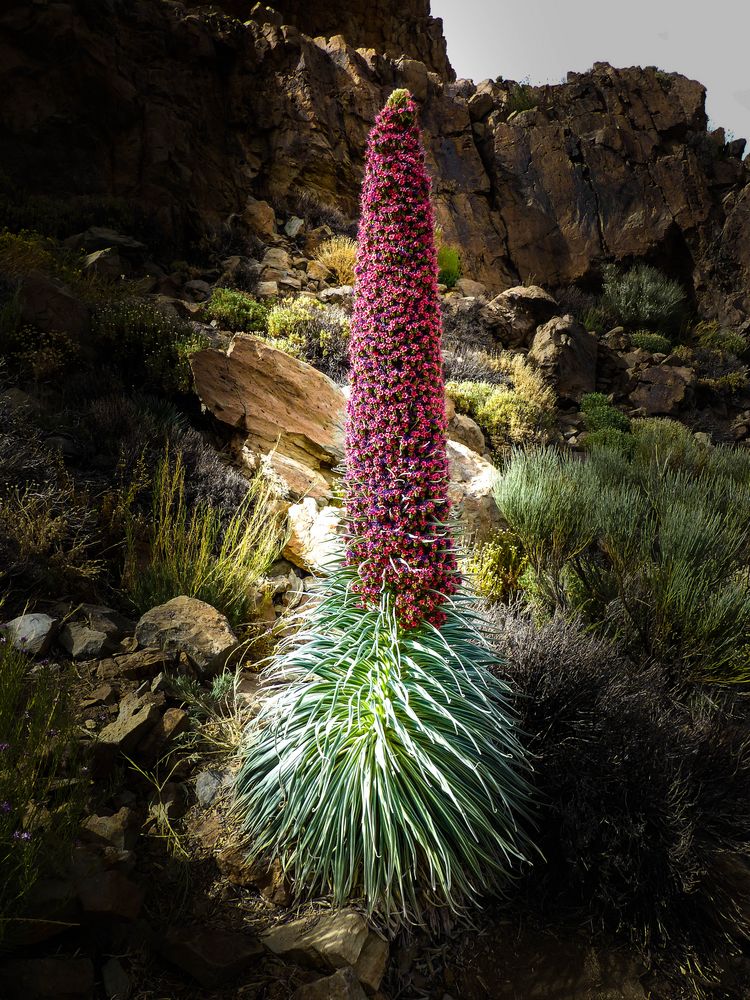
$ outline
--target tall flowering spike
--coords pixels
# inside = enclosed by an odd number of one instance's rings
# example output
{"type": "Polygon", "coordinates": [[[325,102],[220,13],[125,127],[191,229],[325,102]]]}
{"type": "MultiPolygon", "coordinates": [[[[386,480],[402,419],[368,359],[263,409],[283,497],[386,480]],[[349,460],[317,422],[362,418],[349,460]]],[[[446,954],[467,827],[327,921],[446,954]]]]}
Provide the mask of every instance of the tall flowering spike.
{"type": "Polygon", "coordinates": [[[456,559],[447,525],[449,514],[445,400],[441,350],[441,325],[430,189],[415,104],[408,91],[395,91],[378,117],[369,136],[361,201],[355,303],[350,345],[351,389],[347,417],[347,503],[351,535],[347,555],[348,564],[359,569],[358,589],[365,603],[377,603],[384,591],[391,594],[400,625],[409,628],[426,621],[439,626],[446,620],[440,605],[459,585],[456,559]]]}

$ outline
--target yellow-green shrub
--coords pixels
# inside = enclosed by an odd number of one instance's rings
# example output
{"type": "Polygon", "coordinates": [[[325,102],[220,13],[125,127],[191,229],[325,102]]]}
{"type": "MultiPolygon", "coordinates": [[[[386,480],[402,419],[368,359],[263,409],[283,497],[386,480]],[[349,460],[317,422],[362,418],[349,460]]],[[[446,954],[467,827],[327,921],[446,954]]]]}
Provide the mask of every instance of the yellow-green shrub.
{"type": "Polygon", "coordinates": [[[506,445],[530,440],[539,441],[545,440],[553,424],[555,409],[555,395],[539,372],[532,368],[521,355],[501,354],[487,359],[496,377],[502,377],[508,381],[500,385],[482,381],[448,382],[446,388],[458,411],[472,417],[481,427],[493,449],[497,450],[506,445]]]}
{"type": "Polygon", "coordinates": [[[527,559],[516,536],[508,530],[498,530],[489,541],[477,545],[465,563],[465,572],[471,577],[476,592],[490,602],[505,600],[521,589],[520,581],[528,565],[527,559]]]}
{"type": "Polygon", "coordinates": [[[205,601],[225,614],[235,626],[249,623],[257,602],[257,584],[279,553],[283,541],[281,515],[264,480],[258,477],[251,482],[247,495],[228,519],[210,503],[201,500],[190,509],[185,499],[185,471],[181,454],[174,457],[166,450],[155,472],[151,510],[148,517],[133,517],[127,527],[127,547],[122,586],[140,612],[184,594],[205,601]],[[148,555],[143,561],[144,545],[148,555]]]}
{"type": "Polygon", "coordinates": [[[275,306],[268,313],[268,335],[273,345],[310,364],[336,380],[344,380],[348,367],[348,350],[350,329],[349,316],[338,306],[325,306],[312,297],[301,297],[275,306]]]}
{"type": "Polygon", "coordinates": [[[356,240],[346,236],[337,235],[330,238],[322,243],[315,253],[315,259],[333,272],[341,285],[353,285],[355,278],[354,268],[356,261],[357,245],[356,240]]]}

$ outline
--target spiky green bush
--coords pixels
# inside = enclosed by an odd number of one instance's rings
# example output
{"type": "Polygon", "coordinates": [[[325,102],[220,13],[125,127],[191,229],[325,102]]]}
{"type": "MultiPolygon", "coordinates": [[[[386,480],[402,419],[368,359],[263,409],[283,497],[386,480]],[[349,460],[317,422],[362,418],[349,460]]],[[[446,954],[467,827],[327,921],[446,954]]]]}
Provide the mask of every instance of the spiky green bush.
{"type": "Polygon", "coordinates": [[[338,306],[327,306],[310,297],[302,297],[272,307],[268,314],[267,332],[272,344],[309,363],[337,381],[345,381],[348,370],[348,355],[350,327],[348,314],[338,306]]]}
{"type": "Polygon", "coordinates": [[[654,354],[658,353],[669,354],[671,350],[671,343],[669,339],[663,335],[651,333],[648,331],[637,331],[630,337],[633,346],[654,354]]]}
{"type": "Polygon", "coordinates": [[[461,598],[447,609],[448,621],[439,629],[427,624],[407,630],[398,625],[390,597],[384,594],[380,605],[363,610],[351,588],[355,573],[345,570],[336,573],[301,631],[287,641],[267,675],[276,691],[265,701],[258,723],[249,730],[238,788],[238,807],[253,853],[280,860],[296,884],[312,894],[330,892],[337,905],[360,896],[394,926],[422,919],[432,905],[461,908],[487,890],[501,888],[509,868],[520,861],[523,839],[516,822],[530,813],[521,752],[508,708],[508,687],[488,674],[492,658],[461,598]]]}
{"type": "Polygon", "coordinates": [[[748,350],[748,341],[740,334],[723,327],[716,321],[700,321],[693,330],[693,335],[699,347],[705,350],[725,352],[740,357],[748,350]]]}
{"type": "Polygon", "coordinates": [[[447,393],[454,401],[457,411],[469,415],[479,424],[492,447],[498,451],[509,444],[532,440],[543,441],[551,429],[555,413],[555,397],[553,391],[543,378],[522,356],[503,353],[492,356],[482,352],[474,352],[475,358],[481,357],[488,369],[488,374],[496,381],[449,381],[446,386],[447,393]]]}
{"type": "Polygon", "coordinates": [[[509,530],[498,530],[487,542],[476,544],[466,560],[465,570],[470,579],[477,594],[490,602],[505,601],[521,589],[521,579],[527,566],[527,560],[517,539],[509,530]]]}
{"type": "Polygon", "coordinates": [[[650,265],[638,264],[624,273],[612,264],[604,269],[602,304],[612,312],[621,324],[630,328],[652,330],[667,334],[676,332],[684,316],[686,301],[685,292],[679,283],[669,278],[650,265]]]}
{"type": "Polygon", "coordinates": [[[501,513],[520,539],[534,571],[536,592],[548,607],[578,611],[598,630],[617,636],[632,655],[653,657],[671,676],[730,682],[750,680],[750,456],[729,448],[710,448],[699,444],[684,428],[677,432],[669,421],[633,421],[631,447],[619,451],[614,441],[591,449],[585,463],[549,449],[515,454],[498,482],[496,496],[501,513]]]}

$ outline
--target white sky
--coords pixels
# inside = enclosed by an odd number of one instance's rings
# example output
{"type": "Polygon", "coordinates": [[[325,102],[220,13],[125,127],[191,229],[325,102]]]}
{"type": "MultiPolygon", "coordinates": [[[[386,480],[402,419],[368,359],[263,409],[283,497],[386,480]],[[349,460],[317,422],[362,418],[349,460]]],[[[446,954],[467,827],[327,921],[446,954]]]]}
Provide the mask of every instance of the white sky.
{"type": "Polygon", "coordinates": [[[432,15],[443,18],[449,56],[458,76],[479,80],[501,77],[518,80],[528,77],[532,83],[559,83],[569,70],[585,71],[596,61],[606,61],[617,67],[654,65],[698,80],[707,87],[707,112],[711,121],[750,141],[750,0],[712,0],[700,4],[695,0],[517,0],[431,0],[432,15]]]}

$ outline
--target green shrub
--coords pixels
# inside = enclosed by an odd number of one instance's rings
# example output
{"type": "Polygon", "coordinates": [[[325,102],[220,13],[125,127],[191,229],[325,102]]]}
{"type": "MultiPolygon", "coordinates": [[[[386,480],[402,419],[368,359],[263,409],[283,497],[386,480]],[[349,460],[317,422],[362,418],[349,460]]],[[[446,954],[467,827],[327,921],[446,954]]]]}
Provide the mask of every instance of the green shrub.
{"type": "Polygon", "coordinates": [[[512,114],[534,109],[538,106],[538,99],[536,89],[532,86],[527,78],[517,82],[512,82],[508,92],[506,107],[508,111],[512,114]]]}
{"type": "Polygon", "coordinates": [[[706,376],[699,377],[698,382],[699,385],[724,394],[732,394],[745,391],[750,385],[750,372],[745,368],[725,373],[714,377],[706,376]]]}
{"type": "Polygon", "coordinates": [[[48,273],[54,273],[59,267],[54,253],[55,245],[54,241],[35,232],[25,230],[18,233],[6,231],[0,232],[0,273],[8,278],[16,278],[35,270],[39,270],[48,273]]]}
{"type": "Polygon", "coordinates": [[[591,432],[595,432],[603,430],[618,430],[626,433],[630,428],[630,419],[620,411],[616,409],[608,397],[601,393],[594,393],[583,394],[581,401],[580,408],[584,416],[586,429],[591,432]]]}
{"type": "Polygon", "coordinates": [[[666,335],[677,331],[684,316],[686,303],[685,293],[680,284],[664,275],[655,268],[645,264],[637,264],[625,273],[612,265],[605,267],[602,301],[603,305],[615,315],[619,323],[632,329],[642,329],[658,331],[666,335]]]}
{"type": "Polygon", "coordinates": [[[301,297],[273,307],[268,314],[268,335],[274,345],[296,357],[309,363],[337,381],[344,380],[348,371],[349,317],[341,307],[323,305],[312,297],[301,297]]]}
{"type": "Polygon", "coordinates": [[[215,320],[220,327],[233,331],[262,333],[267,329],[268,307],[244,292],[226,288],[214,288],[208,301],[202,308],[203,316],[210,321],[215,320]]]}
{"type": "Polygon", "coordinates": [[[259,597],[257,590],[260,579],[278,555],[283,540],[280,517],[267,486],[260,477],[253,480],[246,496],[229,519],[222,519],[221,512],[204,500],[189,508],[185,498],[185,471],[181,453],[173,458],[167,450],[158,465],[154,476],[152,505],[149,517],[133,517],[127,527],[127,546],[123,586],[137,610],[141,613],[182,594],[203,600],[225,614],[236,627],[250,622],[259,597]],[[144,543],[148,552],[146,560],[142,559],[144,543]]]}
{"type": "Polygon", "coordinates": [[[30,661],[0,635],[0,863],[3,875],[0,881],[0,943],[11,943],[17,933],[28,928],[28,922],[50,916],[48,911],[35,913],[31,893],[39,877],[57,875],[71,853],[81,815],[84,782],[81,777],[75,742],[75,727],[60,675],[45,667],[32,679],[29,675],[30,661]]]}
{"type": "Polygon", "coordinates": [[[555,394],[541,376],[521,355],[500,354],[496,356],[484,355],[485,361],[490,365],[495,377],[503,380],[504,384],[476,381],[448,382],[445,388],[455,404],[457,411],[469,415],[479,424],[492,448],[498,451],[509,444],[529,440],[544,440],[551,429],[555,413],[555,394]]]}
{"type": "Polygon", "coordinates": [[[539,625],[528,611],[495,603],[483,611],[499,662],[498,673],[519,690],[520,723],[534,760],[534,777],[541,805],[538,823],[539,845],[547,863],[531,866],[514,890],[526,913],[546,923],[575,921],[636,948],[647,965],[674,978],[675,990],[659,994],[696,998],[707,996],[700,988],[725,971],[748,935],[748,882],[744,860],[750,848],[750,751],[741,707],[721,697],[686,699],[682,690],[672,691],[661,672],[644,662],[628,663],[614,644],[592,634],[584,623],[558,615],[539,625]]]}
{"type": "Polygon", "coordinates": [[[475,591],[480,596],[491,602],[506,600],[521,589],[520,581],[526,569],[527,561],[517,540],[510,531],[498,530],[489,541],[477,545],[465,563],[465,572],[471,577],[475,591]]]}
{"type": "Polygon", "coordinates": [[[671,343],[669,339],[659,334],[654,334],[647,331],[639,331],[631,335],[631,341],[634,347],[639,348],[653,354],[669,354],[671,350],[671,343]]]}
{"type": "Polygon", "coordinates": [[[448,288],[453,288],[456,284],[461,276],[461,259],[458,249],[453,246],[448,244],[443,244],[438,250],[437,256],[438,268],[438,283],[445,285],[448,288]]]}
{"type": "Polygon", "coordinates": [[[699,347],[705,350],[718,351],[740,357],[748,350],[748,341],[740,334],[721,327],[717,321],[701,321],[693,328],[693,335],[699,347]]]}
{"type": "Polygon", "coordinates": [[[337,235],[323,242],[315,253],[315,259],[333,272],[338,282],[343,285],[354,285],[355,279],[355,269],[357,250],[357,241],[347,236],[337,235]]]}
{"type": "Polygon", "coordinates": [[[209,340],[189,323],[173,317],[146,300],[129,299],[96,308],[92,316],[92,335],[97,347],[117,369],[127,383],[139,389],[153,388],[170,394],[185,393],[192,388],[192,376],[189,363],[190,355],[208,346],[209,340]]]}
{"type": "Polygon", "coordinates": [[[683,428],[677,432],[668,421],[634,421],[629,449],[591,447],[586,463],[550,450],[516,453],[498,483],[496,496],[501,513],[522,544],[533,570],[538,591],[548,606],[578,611],[596,628],[620,637],[631,656],[654,658],[670,675],[728,682],[750,680],[750,456],[728,449],[702,446],[683,428]]]}
{"type": "Polygon", "coordinates": [[[601,427],[600,429],[587,433],[583,441],[583,446],[586,451],[591,451],[595,449],[609,449],[627,456],[632,455],[635,445],[633,437],[629,431],[625,431],[617,427],[601,427]]]}

